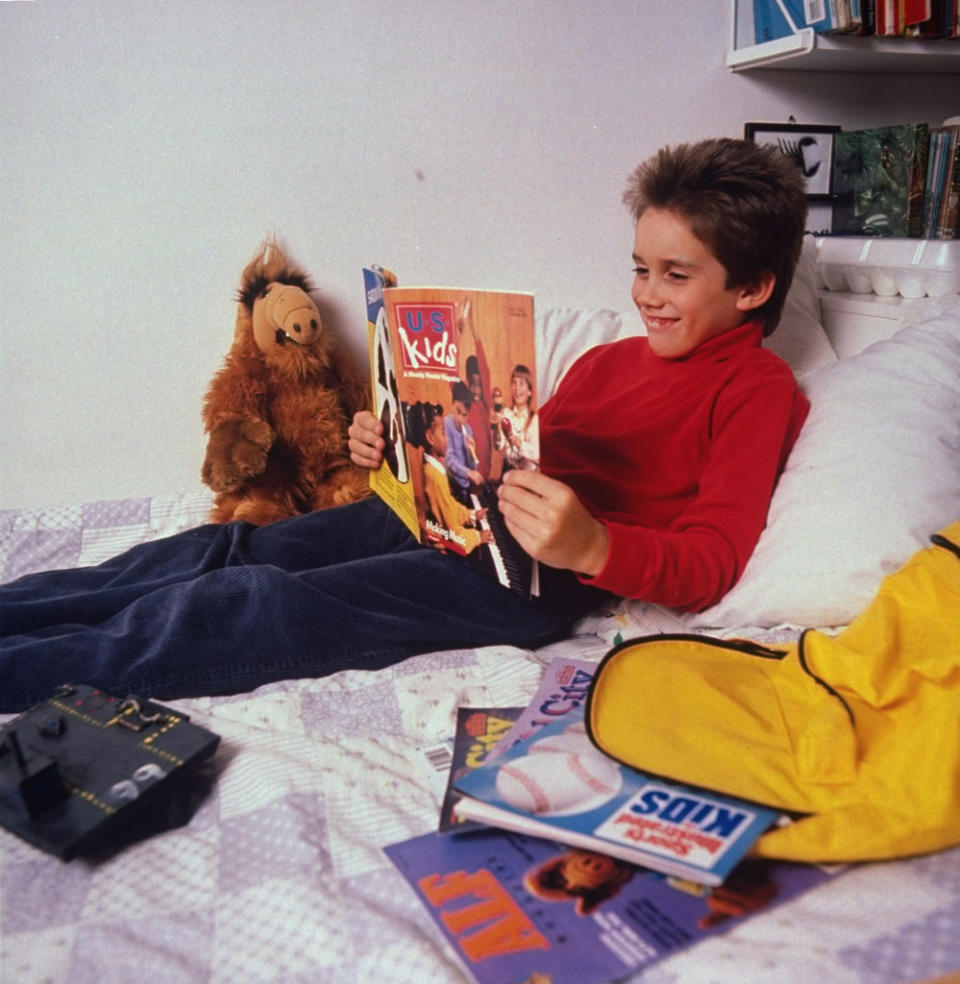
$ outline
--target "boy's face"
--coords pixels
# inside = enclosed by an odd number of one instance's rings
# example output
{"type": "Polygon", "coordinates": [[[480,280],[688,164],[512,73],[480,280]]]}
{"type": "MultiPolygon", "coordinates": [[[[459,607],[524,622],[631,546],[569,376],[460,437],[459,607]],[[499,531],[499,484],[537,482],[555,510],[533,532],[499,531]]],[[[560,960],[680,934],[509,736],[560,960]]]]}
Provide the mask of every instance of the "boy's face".
{"type": "Polygon", "coordinates": [[[750,311],[763,304],[773,287],[774,278],[770,275],[757,287],[726,287],[727,271],[706,245],[693,234],[684,218],[668,210],[651,208],[642,214],[636,225],[634,251],[635,275],[631,293],[647,328],[651,348],[658,356],[668,359],[683,358],[704,342],[744,322],[750,311]]]}

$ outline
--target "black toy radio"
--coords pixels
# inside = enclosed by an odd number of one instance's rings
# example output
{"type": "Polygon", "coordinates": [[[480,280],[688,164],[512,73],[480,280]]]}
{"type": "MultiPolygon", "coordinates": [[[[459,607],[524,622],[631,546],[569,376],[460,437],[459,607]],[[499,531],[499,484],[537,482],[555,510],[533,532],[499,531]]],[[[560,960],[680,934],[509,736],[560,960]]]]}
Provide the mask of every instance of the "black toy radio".
{"type": "Polygon", "coordinates": [[[182,808],[186,781],[217,748],[220,737],[190,723],[187,716],[151,701],[131,696],[120,698],[81,684],[61,687],[55,695],[0,726],[0,825],[41,849],[67,860],[75,855],[99,851],[118,842],[122,837],[136,837],[139,828],[161,820],[166,828],[186,821],[182,808]]]}

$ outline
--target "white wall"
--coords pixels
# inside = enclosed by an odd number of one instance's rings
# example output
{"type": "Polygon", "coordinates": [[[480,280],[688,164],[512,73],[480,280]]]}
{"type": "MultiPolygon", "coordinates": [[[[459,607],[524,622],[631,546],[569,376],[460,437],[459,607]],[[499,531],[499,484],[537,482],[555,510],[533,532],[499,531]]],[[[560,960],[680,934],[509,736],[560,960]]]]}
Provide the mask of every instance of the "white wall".
{"type": "Polygon", "coordinates": [[[723,66],[729,15],[723,0],[480,0],[258,0],[43,0],[0,3],[0,387],[0,509],[196,489],[204,444],[199,414],[205,388],[230,344],[238,275],[265,235],[274,232],[323,289],[357,348],[363,325],[360,267],[374,261],[392,267],[404,283],[450,283],[531,290],[539,306],[628,307],[630,225],[619,199],[627,172],[661,144],[715,135],[741,135],[744,120],[823,122],[854,126],[946,117],[958,109],[949,92],[927,79],[831,76],[777,72],[731,75],[723,66]]]}

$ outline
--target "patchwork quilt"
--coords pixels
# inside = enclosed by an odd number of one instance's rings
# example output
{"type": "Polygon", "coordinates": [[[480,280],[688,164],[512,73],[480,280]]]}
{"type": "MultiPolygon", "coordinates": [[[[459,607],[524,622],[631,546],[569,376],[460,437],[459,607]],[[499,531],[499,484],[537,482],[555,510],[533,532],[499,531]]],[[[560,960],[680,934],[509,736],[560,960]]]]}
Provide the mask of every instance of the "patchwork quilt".
{"type": "MultiPolygon", "coordinates": [[[[0,830],[0,981],[16,984],[124,984],[144,978],[154,984],[465,984],[471,978],[381,849],[434,828],[444,788],[457,706],[520,706],[530,699],[549,660],[559,654],[599,661],[616,632],[638,630],[614,610],[585,626],[581,634],[539,651],[491,647],[428,654],[376,672],[345,672],[325,679],[284,681],[244,695],[170,702],[222,738],[218,752],[197,778],[193,815],[185,825],[66,864],[0,830]]],[[[731,922],[729,929],[629,977],[638,984],[795,984],[811,980],[843,984],[897,984],[930,978],[960,968],[960,849],[913,859],[851,868],[835,879],[771,911],[731,922]]],[[[5,581],[32,570],[96,563],[141,540],[170,533],[204,521],[210,498],[202,492],[174,497],[96,503],[65,509],[0,512],[0,571],[5,581]]]]}

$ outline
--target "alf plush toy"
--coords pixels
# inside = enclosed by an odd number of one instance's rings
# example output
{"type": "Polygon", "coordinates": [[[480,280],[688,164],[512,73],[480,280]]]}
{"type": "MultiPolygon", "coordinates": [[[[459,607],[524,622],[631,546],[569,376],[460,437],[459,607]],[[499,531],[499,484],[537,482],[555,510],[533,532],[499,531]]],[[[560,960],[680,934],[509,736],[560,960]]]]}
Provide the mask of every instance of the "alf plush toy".
{"type": "Polygon", "coordinates": [[[367,390],[334,339],[310,293],[313,288],[305,274],[289,261],[275,242],[267,241],[242,273],[233,343],[224,363],[211,382],[203,407],[203,421],[209,437],[202,473],[203,481],[216,493],[210,521],[244,520],[258,525],[361,498],[368,493],[367,472],[350,463],[347,447],[347,428],[354,412],[366,404],[367,390]]]}

